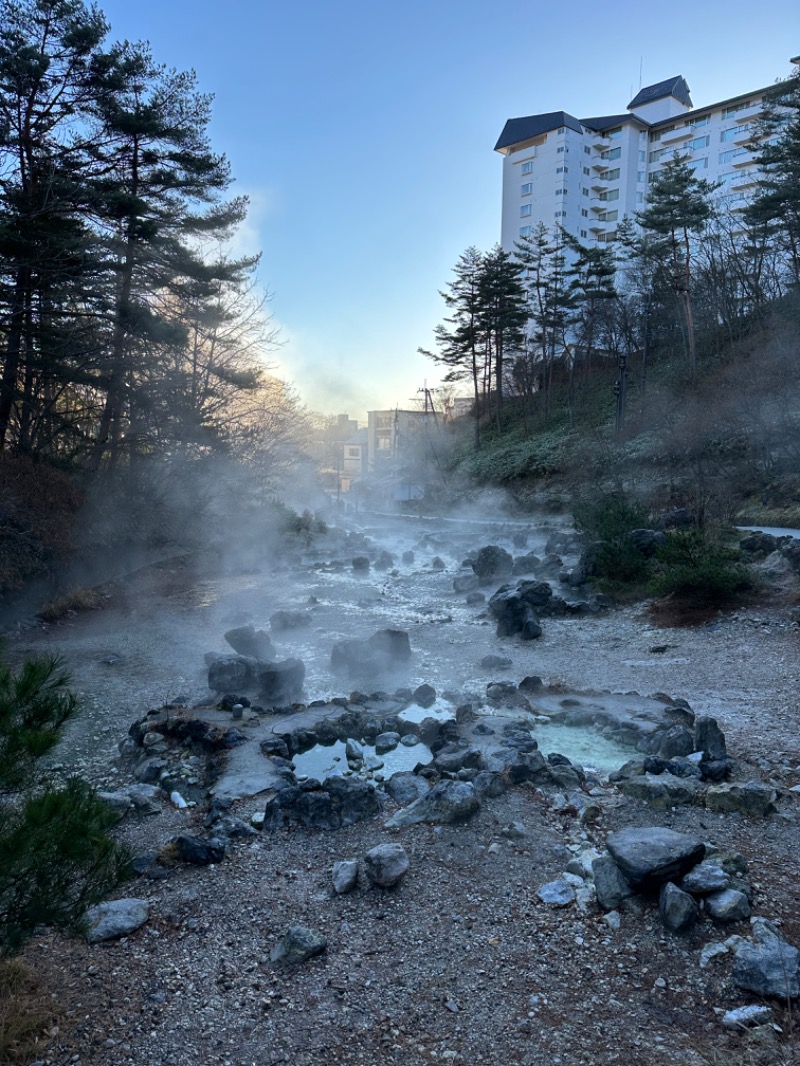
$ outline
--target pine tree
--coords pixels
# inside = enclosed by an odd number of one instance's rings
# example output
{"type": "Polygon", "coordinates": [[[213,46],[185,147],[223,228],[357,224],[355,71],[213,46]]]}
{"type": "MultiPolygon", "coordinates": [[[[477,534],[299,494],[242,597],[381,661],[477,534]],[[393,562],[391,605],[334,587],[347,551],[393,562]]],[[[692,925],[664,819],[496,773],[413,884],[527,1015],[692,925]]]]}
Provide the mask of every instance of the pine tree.
{"type": "Polygon", "coordinates": [[[793,75],[777,83],[765,96],[765,106],[756,130],[757,136],[751,146],[757,153],[756,157],[760,167],[759,191],[745,213],[746,220],[759,232],[778,244],[787,255],[794,286],[800,286],[800,63],[796,63],[793,75]]]}
{"type": "Polygon", "coordinates": [[[648,191],[648,206],[637,214],[637,221],[644,230],[655,237],[653,251],[680,305],[684,321],[691,373],[694,378],[697,363],[696,340],[692,300],[693,275],[692,266],[692,237],[700,233],[712,214],[711,196],[716,187],[704,179],[698,179],[692,169],[676,152],[672,160],[656,173],[648,191]]]}
{"type": "Polygon", "coordinates": [[[454,269],[454,276],[446,291],[439,292],[451,314],[434,330],[438,351],[433,352],[420,348],[420,353],[449,368],[444,379],[447,383],[469,378],[473,384],[474,445],[476,452],[481,447],[480,424],[483,394],[482,384],[485,380],[487,365],[487,340],[483,310],[482,290],[484,274],[484,256],[472,245],[460,257],[454,269]]]}

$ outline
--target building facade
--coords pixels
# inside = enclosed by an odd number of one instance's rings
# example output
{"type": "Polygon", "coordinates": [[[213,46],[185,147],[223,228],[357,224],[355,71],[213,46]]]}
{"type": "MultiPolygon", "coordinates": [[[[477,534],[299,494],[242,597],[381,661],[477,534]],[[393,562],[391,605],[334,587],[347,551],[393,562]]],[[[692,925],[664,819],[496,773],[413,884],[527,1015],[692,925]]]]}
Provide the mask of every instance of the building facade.
{"type": "Polygon", "coordinates": [[[550,231],[559,225],[586,246],[614,242],[620,222],[646,207],[648,186],[656,173],[678,153],[699,176],[721,184],[719,191],[734,211],[744,206],[755,188],[759,171],[751,144],[767,87],[700,108],[694,108],[686,79],[678,76],[641,89],[627,107],[626,113],[580,119],[561,111],[508,120],[494,149],[503,155],[502,247],[513,253],[515,242],[535,232],[542,223],[550,231]]]}

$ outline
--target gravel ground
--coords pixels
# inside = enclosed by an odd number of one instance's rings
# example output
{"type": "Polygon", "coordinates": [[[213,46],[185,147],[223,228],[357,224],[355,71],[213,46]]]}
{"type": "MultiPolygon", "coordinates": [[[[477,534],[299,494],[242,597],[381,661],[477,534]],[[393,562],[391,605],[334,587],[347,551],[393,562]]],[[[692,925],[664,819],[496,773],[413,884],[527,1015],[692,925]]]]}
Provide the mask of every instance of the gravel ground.
{"type": "MultiPolygon", "coordinates": [[[[467,825],[386,830],[381,818],[332,833],[281,831],[234,846],[216,868],[173,870],[165,880],[137,879],[124,890],[151,903],[151,920],[127,940],[92,946],[45,934],[30,945],[26,957],[62,1012],[39,1061],[56,1066],[264,1066],[281,1063],[457,1063],[670,1066],[800,1063],[790,1015],[781,1003],[772,1006],[783,1033],[761,1032],[757,1042],[722,1030],[718,1012],[751,1001],[731,986],[730,955],[700,968],[700,948],[729,934],[704,921],[688,938],[666,934],[651,904],[625,906],[618,931],[610,928],[597,907],[553,909],[536,898],[537,887],[559,875],[575,850],[627,825],[666,825],[746,855],[755,887],[754,912],[782,921],[784,936],[800,945],[800,838],[796,794],[785,794],[778,814],[759,822],[684,807],[661,814],[608,788],[597,823],[587,828],[554,805],[552,793],[521,785],[489,801],[467,825]],[[387,840],[401,841],[411,858],[410,873],[391,891],[365,887],[340,898],[332,893],[330,867],[387,840]],[[289,925],[300,923],[326,935],[328,951],[300,966],[284,970],[269,961],[269,952],[289,925]],[[526,835],[512,840],[502,830],[514,821],[523,824],[526,835]]],[[[508,680],[534,673],[579,689],[662,691],[687,698],[698,713],[713,713],[728,734],[730,750],[785,789],[800,781],[800,744],[797,731],[798,633],[783,602],[739,612],[696,630],[655,630],[632,608],[595,619],[546,620],[543,638],[529,645],[496,639],[486,621],[447,591],[453,574],[435,575],[417,567],[382,580],[381,601],[365,621],[363,606],[348,613],[353,581],[333,589],[308,569],[287,576],[241,575],[198,582],[191,574],[164,565],[114,591],[107,610],[59,626],[22,632],[11,644],[12,657],[49,650],[64,653],[90,708],[58,752],[60,765],[108,785],[127,780],[112,756],[130,721],[180,691],[202,692],[200,657],[212,634],[248,614],[258,625],[271,610],[316,595],[322,608],[314,639],[352,633],[354,616],[373,627],[399,616],[419,653],[405,681],[480,690],[487,680],[475,663],[490,651],[512,657],[508,680]]],[[[198,830],[200,814],[164,806],[156,816],[127,818],[120,830],[137,850],[153,850],[179,832],[198,830]]],[[[312,694],[336,691],[321,666],[311,670],[312,694]]]]}

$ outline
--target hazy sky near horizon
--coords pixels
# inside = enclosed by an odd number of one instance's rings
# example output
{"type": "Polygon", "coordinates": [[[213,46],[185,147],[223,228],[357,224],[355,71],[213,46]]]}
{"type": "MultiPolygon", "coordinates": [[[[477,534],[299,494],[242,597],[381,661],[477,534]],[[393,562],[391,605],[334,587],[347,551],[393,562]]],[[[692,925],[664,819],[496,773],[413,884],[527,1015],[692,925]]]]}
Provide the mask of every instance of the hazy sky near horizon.
{"type": "Polygon", "coordinates": [[[641,84],[646,85],[680,74],[687,78],[696,107],[768,85],[790,72],[790,57],[800,53],[800,6],[796,0],[773,0],[761,10],[747,0],[707,0],[693,8],[666,8],[630,0],[545,5],[517,0],[407,0],[402,4],[346,0],[266,0],[98,0],[117,38],[150,41],[156,59],[171,67],[196,69],[201,90],[215,94],[211,138],[215,149],[228,155],[236,181],[233,191],[251,197],[251,213],[239,239],[244,249],[264,252],[258,279],[272,294],[271,310],[284,342],[272,359],[311,409],[363,418],[367,409],[408,406],[424,383],[436,384],[439,370],[416,349],[433,346],[433,330],[445,312],[440,295],[458,257],[470,244],[486,251],[500,239],[501,158],[492,148],[507,118],[564,109],[577,117],[622,112],[641,84]]]}

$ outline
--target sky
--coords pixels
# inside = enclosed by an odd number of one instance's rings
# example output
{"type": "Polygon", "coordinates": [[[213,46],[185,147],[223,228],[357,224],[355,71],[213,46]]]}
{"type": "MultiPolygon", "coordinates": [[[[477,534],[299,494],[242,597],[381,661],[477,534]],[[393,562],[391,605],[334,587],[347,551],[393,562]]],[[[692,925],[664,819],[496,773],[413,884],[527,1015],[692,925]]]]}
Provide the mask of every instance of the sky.
{"type": "Polygon", "coordinates": [[[216,97],[210,133],[213,148],[229,157],[235,181],[232,191],[250,196],[250,215],[237,240],[241,250],[262,252],[258,282],[271,293],[270,310],[282,344],[267,357],[279,376],[292,383],[309,410],[364,419],[368,410],[412,406],[424,386],[435,387],[441,374],[417,349],[433,347],[433,331],[446,312],[440,295],[460,254],[471,244],[488,251],[500,238],[501,157],[492,150],[507,118],[563,109],[577,116],[622,112],[641,86],[683,74],[697,107],[766,86],[790,72],[790,57],[800,54],[800,4],[795,0],[773,0],[762,9],[750,0],[704,0],[691,9],[630,0],[544,4],[526,0],[338,0],[99,0],[115,39],[150,40],[156,60],[176,69],[195,69],[200,89],[216,97]]]}

